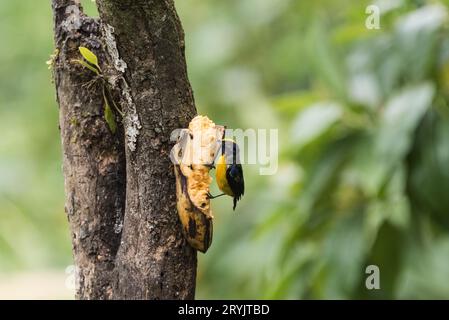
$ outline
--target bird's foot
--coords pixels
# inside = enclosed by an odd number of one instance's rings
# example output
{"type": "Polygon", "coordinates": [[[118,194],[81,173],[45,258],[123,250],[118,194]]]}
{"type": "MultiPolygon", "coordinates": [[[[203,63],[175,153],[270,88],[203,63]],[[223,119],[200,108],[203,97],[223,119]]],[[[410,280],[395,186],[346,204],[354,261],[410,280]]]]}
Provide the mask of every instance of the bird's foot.
{"type": "Polygon", "coordinates": [[[207,199],[214,199],[216,198],[224,195],[224,193],[216,196],[211,195],[210,192],[207,192],[206,197],[207,195],[207,199]]]}
{"type": "Polygon", "coordinates": [[[206,164],[205,166],[209,168],[210,169],[215,169],[215,167],[214,163],[210,163],[212,164],[206,164]]]}

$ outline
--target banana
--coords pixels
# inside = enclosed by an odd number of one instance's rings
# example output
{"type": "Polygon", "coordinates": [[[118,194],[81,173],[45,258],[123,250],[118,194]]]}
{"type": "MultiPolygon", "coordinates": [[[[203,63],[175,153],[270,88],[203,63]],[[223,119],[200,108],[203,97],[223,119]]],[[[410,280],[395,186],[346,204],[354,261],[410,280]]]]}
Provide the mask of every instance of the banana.
{"type": "Polygon", "coordinates": [[[176,180],[177,206],[178,214],[183,227],[183,232],[189,244],[198,251],[205,253],[211,245],[213,232],[213,216],[208,196],[210,183],[212,182],[209,172],[219,149],[219,141],[223,135],[225,128],[222,126],[216,126],[207,116],[196,116],[190,123],[188,129],[182,129],[172,150],[171,155],[172,160],[176,163],[174,167],[176,180]]]}

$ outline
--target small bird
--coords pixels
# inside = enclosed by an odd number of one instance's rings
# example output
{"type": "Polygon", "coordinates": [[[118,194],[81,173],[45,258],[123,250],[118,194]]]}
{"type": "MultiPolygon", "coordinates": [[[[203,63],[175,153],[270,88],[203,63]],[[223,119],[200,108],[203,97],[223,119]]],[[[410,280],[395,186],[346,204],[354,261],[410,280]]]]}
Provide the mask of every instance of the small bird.
{"type": "Polygon", "coordinates": [[[210,199],[216,198],[223,195],[228,195],[233,197],[233,210],[235,210],[237,202],[244,194],[244,180],[242,167],[240,163],[238,146],[232,139],[222,139],[221,154],[216,163],[216,179],[219,189],[224,193],[217,196],[208,195],[210,199]]]}

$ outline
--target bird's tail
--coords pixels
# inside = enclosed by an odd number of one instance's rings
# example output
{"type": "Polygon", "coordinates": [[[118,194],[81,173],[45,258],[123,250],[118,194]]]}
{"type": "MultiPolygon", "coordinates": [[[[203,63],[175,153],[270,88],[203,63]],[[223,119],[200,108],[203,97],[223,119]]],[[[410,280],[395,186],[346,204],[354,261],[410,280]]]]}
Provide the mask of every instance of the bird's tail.
{"type": "Polygon", "coordinates": [[[236,206],[238,199],[237,201],[237,197],[234,197],[233,200],[233,210],[235,211],[236,206]]]}

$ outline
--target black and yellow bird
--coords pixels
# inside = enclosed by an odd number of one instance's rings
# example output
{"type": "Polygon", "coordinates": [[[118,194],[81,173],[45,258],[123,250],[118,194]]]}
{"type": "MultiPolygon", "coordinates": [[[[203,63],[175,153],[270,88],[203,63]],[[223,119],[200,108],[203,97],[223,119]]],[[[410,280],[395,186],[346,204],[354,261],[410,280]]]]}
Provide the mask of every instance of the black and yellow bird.
{"type": "Polygon", "coordinates": [[[216,163],[216,179],[219,189],[224,193],[214,197],[210,195],[211,199],[224,195],[227,195],[233,197],[233,211],[236,207],[237,201],[239,201],[244,194],[244,180],[242,166],[240,162],[239,149],[237,144],[232,139],[223,139],[221,146],[221,153],[216,163]]]}

